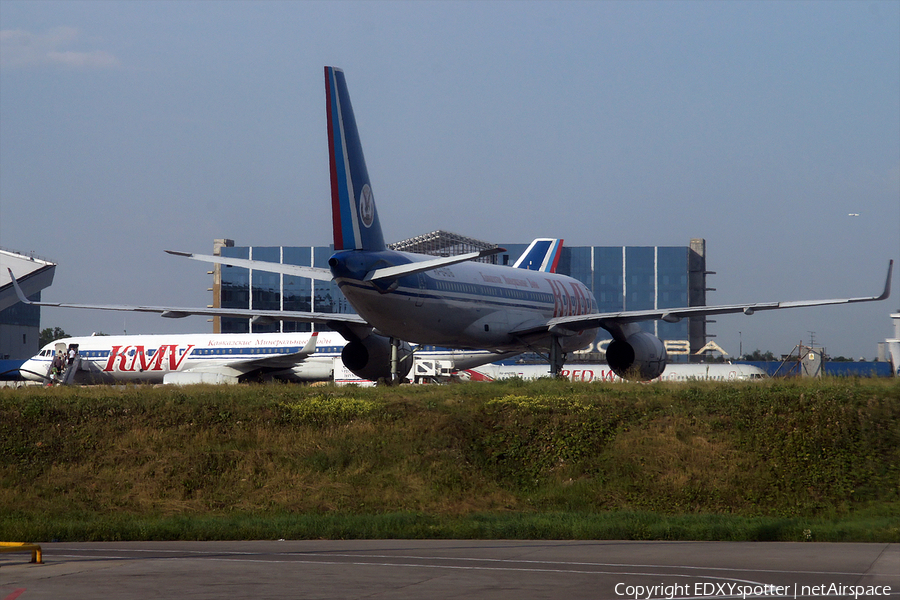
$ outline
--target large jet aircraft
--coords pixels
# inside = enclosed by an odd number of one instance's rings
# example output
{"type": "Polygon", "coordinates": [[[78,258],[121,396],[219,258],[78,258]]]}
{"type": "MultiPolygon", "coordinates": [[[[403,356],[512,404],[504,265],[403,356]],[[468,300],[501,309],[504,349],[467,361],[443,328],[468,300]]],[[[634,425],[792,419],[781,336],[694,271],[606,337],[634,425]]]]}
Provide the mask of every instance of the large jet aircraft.
{"type": "MultiPolygon", "coordinates": [[[[667,356],[662,340],[640,328],[640,321],[659,320],[674,322],[690,317],[741,312],[748,315],[758,311],[883,300],[889,296],[892,265],[890,261],[883,293],[873,297],[607,312],[601,313],[591,292],[581,281],[545,270],[533,262],[514,268],[471,261],[501,251],[497,249],[441,258],[389,250],[384,242],[379,217],[343,70],[325,66],[326,103],[333,230],[335,252],[325,269],[179,253],[193,259],[335,281],[358,315],[222,309],[155,307],[101,307],[106,309],[156,312],[170,318],[191,315],[233,316],[325,323],[348,341],[343,354],[345,365],[369,379],[373,373],[383,374],[387,364],[393,379],[397,379],[403,357],[411,352],[407,342],[465,349],[485,349],[500,352],[546,351],[552,373],[560,373],[567,353],[587,347],[595,338],[598,328],[604,328],[613,338],[607,349],[608,366],[619,376],[643,380],[655,379],[665,370],[667,356]]],[[[99,306],[55,303],[34,303],[43,305],[94,308],[99,306]]]]}
{"type": "MultiPolygon", "coordinates": [[[[61,383],[86,384],[109,383],[236,383],[240,381],[273,379],[300,382],[328,381],[344,379],[337,360],[347,341],[335,332],[228,334],[175,334],[92,336],[65,338],[49,343],[19,368],[20,377],[29,381],[52,382],[51,368],[57,355],[65,356],[71,348],[75,354],[71,369],[67,363],[54,379],[61,383]]],[[[440,363],[446,371],[472,368],[499,359],[495,353],[483,351],[467,351],[443,349],[422,349],[415,352],[417,362],[440,363]]],[[[406,372],[410,366],[403,365],[406,372]]]]}
{"type": "MultiPolygon", "coordinates": [[[[651,381],[683,382],[688,381],[760,381],[768,378],[766,372],[754,365],[722,363],[696,364],[684,363],[672,363],[667,365],[663,373],[651,381]]],[[[491,381],[500,379],[519,378],[527,380],[551,376],[548,366],[537,364],[487,364],[461,370],[457,374],[458,379],[476,381],[491,381]]],[[[559,377],[572,381],[589,382],[614,382],[623,380],[605,364],[574,364],[558,373],[559,377]]]]}

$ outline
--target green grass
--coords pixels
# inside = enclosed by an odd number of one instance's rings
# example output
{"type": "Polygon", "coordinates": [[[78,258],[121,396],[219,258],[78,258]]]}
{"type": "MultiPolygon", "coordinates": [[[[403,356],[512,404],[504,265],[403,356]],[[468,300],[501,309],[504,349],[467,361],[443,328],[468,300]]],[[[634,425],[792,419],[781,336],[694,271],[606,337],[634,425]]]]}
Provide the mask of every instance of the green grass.
{"type": "Polygon", "coordinates": [[[900,541],[900,386],[893,380],[827,379],[757,383],[627,384],[517,381],[374,389],[264,385],[246,386],[34,388],[0,390],[0,540],[375,538],[465,538],[900,541]]]}

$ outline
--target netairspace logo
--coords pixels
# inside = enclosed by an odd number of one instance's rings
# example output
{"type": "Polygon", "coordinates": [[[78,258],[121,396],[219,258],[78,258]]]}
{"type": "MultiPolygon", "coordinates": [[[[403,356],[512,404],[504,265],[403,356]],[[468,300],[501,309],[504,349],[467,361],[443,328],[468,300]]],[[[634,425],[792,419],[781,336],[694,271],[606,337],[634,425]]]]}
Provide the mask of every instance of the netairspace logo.
{"type": "Polygon", "coordinates": [[[816,585],[786,585],[700,582],[692,584],[629,585],[622,583],[617,583],[614,590],[616,595],[635,600],[671,600],[683,598],[700,598],[713,597],[750,599],[755,598],[779,598],[818,597],[865,598],[891,595],[892,586],[879,586],[845,585],[836,583],[816,585]]]}

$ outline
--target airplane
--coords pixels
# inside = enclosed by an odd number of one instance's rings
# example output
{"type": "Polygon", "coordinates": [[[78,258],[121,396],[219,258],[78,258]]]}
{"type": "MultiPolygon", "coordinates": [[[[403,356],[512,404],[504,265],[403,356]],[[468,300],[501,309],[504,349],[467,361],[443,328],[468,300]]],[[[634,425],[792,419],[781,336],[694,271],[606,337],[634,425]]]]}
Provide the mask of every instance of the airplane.
{"type": "MultiPolygon", "coordinates": [[[[662,374],[650,381],[656,382],[661,381],[756,381],[768,379],[766,372],[758,367],[752,365],[721,363],[698,364],[680,363],[669,363],[662,374]]],[[[489,381],[519,377],[526,380],[552,376],[547,365],[539,364],[485,364],[480,366],[460,370],[455,374],[460,380],[479,381],[489,381]]],[[[573,381],[589,382],[604,381],[616,382],[624,381],[605,364],[574,364],[559,371],[559,377],[573,381]]]]}
{"type": "MultiPolygon", "coordinates": [[[[347,342],[338,333],[316,332],[241,334],[172,334],[91,336],[64,338],[48,343],[34,356],[24,362],[18,370],[22,378],[29,381],[52,382],[51,369],[56,354],[65,355],[70,348],[76,351],[75,369],[58,374],[57,382],[78,384],[127,383],[146,383],[155,384],[228,383],[272,379],[296,382],[312,382],[348,379],[339,372],[340,365],[336,361],[347,342]]],[[[415,351],[414,360],[440,362],[446,370],[470,368],[499,359],[497,354],[483,351],[462,351],[446,349],[423,349],[415,351]]],[[[354,383],[365,384],[365,380],[350,379],[354,383]]]]}
{"type": "Polygon", "coordinates": [[[392,381],[399,381],[400,364],[411,351],[408,342],[463,349],[479,349],[500,352],[546,351],[551,373],[560,374],[568,353],[588,347],[601,327],[614,338],[606,350],[609,366],[618,376],[646,381],[662,375],[668,359],[662,340],[640,328],[641,321],[658,320],[677,322],[683,318],[732,313],[752,314],[759,311],[885,300],[889,296],[893,259],[889,265],[883,293],[871,297],[654,309],[600,313],[592,292],[581,282],[532,263],[511,267],[471,261],[503,251],[497,248],[443,258],[389,250],[385,244],[372,185],[368,174],[344,72],[331,66],[325,67],[326,105],[334,249],[327,269],[168,251],[175,255],[203,261],[245,267],[336,282],[357,315],[212,308],[130,307],[38,302],[29,302],[36,305],[155,312],[174,319],[190,315],[229,316],[324,323],[348,340],[342,355],[346,366],[370,380],[384,374],[387,366],[392,381]]]}

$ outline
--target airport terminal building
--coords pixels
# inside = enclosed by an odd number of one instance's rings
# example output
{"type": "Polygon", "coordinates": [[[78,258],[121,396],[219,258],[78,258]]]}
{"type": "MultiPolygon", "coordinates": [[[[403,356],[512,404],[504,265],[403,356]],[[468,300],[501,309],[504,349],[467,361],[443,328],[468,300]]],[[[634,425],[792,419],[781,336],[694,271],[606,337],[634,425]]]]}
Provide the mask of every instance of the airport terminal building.
{"type": "MultiPolygon", "coordinates": [[[[691,239],[688,246],[564,246],[556,271],[579,280],[592,290],[601,312],[706,305],[707,277],[705,239],[691,239]]],[[[309,311],[325,313],[354,313],[336,284],[306,278],[216,264],[213,271],[212,306],[226,308],[309,311]]],[[[481,260],[512,265],[529,243],[509,243],[493,244],[442,231],[434,232],[390,245],[392,249],[441,256],[449,256],[500,246],[507,251],[481,260]]],[[[231,239],[214,240],[214,254],[229,257],[326,268],[334,246],[236,246],[231,239]]],[[[664,341],[672,358],[698,353],[708,342],[707,320],[701,316],[675,323],[651,320],[641,325],[664,341]]],[[[310,330],[310,324],[284,321],[279,322],[255,323],[248,319],[215,318],[213,330],[217,333],[275,332],[310,330]]],[[[607,334],[601,330],[595,346],[586,352],[601,352],[607,334]]]]}

